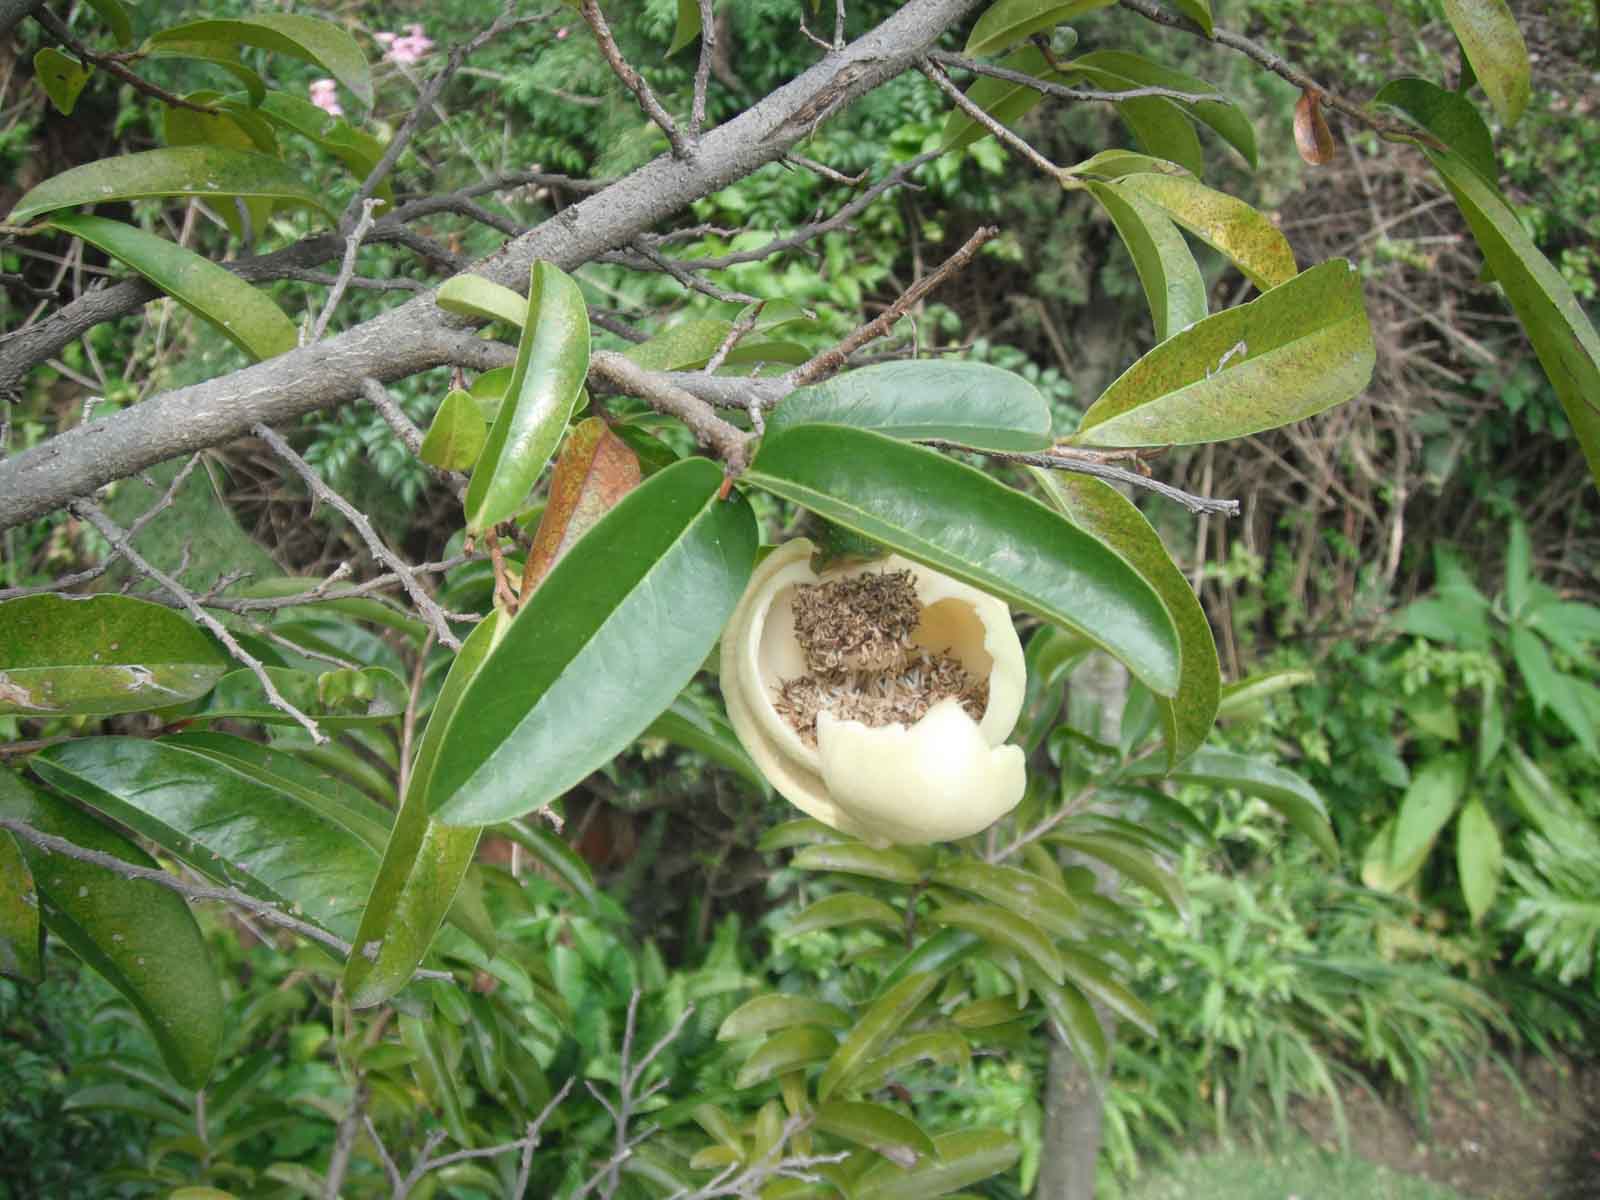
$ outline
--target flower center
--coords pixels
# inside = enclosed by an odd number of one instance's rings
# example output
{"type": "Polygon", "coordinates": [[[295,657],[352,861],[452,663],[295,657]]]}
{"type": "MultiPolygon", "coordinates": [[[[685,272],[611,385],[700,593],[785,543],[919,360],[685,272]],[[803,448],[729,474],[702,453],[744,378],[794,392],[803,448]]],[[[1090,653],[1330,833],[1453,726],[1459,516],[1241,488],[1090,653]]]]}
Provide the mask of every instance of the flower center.
{"type": "Polygon", "coordinates": [[[794,630],[808,669],[808,673],[782,681],[773,706],[808,746],[815,747],[817,718],[822,711],[872,727],[894,724],[913,724],[938,702],[954,696],[975,722],[981,720],[988,701],[988,681],[973,678],[953,655],[914,644],[914,637],[923,612],[909,571],[864,574],[823,583],[797,586],[793,600],[794,630]]]}

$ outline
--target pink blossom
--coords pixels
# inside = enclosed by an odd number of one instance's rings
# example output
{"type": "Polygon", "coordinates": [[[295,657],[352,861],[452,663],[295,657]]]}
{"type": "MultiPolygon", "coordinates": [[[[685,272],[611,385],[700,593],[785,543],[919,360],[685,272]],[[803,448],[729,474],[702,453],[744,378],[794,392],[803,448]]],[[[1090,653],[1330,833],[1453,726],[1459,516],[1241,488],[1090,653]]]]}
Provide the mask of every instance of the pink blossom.
{"type": "Polygon", "coordinates": [[[424,27],[419,23],[413,23],[407,26],[408,32],[403,35],[387,32],[376,33],[373,38],[381,45],[386,47],[385,60],[401,65],[416,64],[436,45],[424,32],[424,27]]]}
{"type": "Polygon", "coordinates": [[[343,116],[344,112],[336,94],[337,82],[329,77],[313,81],[309,86],[310,102],[333,116],[343,116]]]}

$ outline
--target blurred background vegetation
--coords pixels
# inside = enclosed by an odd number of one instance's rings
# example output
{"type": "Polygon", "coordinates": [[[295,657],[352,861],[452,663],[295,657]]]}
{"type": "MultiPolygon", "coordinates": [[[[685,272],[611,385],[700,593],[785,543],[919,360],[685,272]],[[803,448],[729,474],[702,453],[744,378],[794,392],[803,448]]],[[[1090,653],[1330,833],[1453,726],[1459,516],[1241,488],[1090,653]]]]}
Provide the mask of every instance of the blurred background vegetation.
{"type": "MultiPolygon", "coordinates": [[[[1549,1088],[1521,1082],[1502,1093],[1550,1137],[1543,1194],[1595,1195],[1599,1168],[1574,1147],[1600,1144],[1600,1117],[1562,1107],[1571,1089],[1600,1096],[1594,1031],[1600,1027],[1600,632],[1600,505],[1553,391],[1480,263],[1464,225],[1418,155],[1351,130],[1329,167],[1305,167],[1291,144],[1292,89],[1244,61],[1143,27],[1141,50],[1204,76],[1247,109],[1262,147],[1257,173],[1218,143],[1207,147],[1212,181],[1276,215],[1303,264],[1343,255],[1359,264],[1380,353],[1374,384],[1361,399],[1284,431],[1160,458],[1155,473],[1188,490],[1242,500],[1240,519],[1197,518],[1157,500],[1142,504],[1198,590],[1216,631],[1225,679],[1299,670],[1305,680],[1228,719],[1214,745],[1275,756],[1315,786],[1329,805],[1345,858],[1332,870],[1251,798],[1194,787],[1172,860],[1193,901],[1188,921],[1146,904],[1137,974],[1159,1030],[1118,1044],[1102,1167],[1104,1187],[1134,1196],[1452,1196],[1430,1184],[1382,1181],[1341,1152],[1366,1143],[1347,1110],[1377,1095],[1405,1113],[1416,1145],[1478,1137],[1436,1089],[1485,1087],[1484,1062],[1526,1082],[1538,1055],[1560,1068],[1549,1088]],[[1450,825],[1395,827],[1409,794],[1444,769],[1459,770],[1471,797],[1450,825]],[[1502,866],[1492,887],[1460,875],[1459,840],[1493,838],[1502,866]],[[1183,1165],[1179,1191],[1160,1164],[1215,1143],[1236,1158],[1183,1165]],[[1274,1158],[1235,1165],[1248,1145],[1275,1147],[1274,1158]]],[[[872,933],[789,932],[789,917],[830,887],[757,847],[781,807],[699,752],[649,738],[565,799],[567,838],[597,876],[598,893],[576,895],[526,873],[499,898],[526,977],[523,1018],[550,1032],[524,1048],[545,1066],[564,1053],[604,1079],[634,987],[643,989],[642,1028],[661,1032],[692,999],[695,1022],[660,1064],[672,1103],[730,1087],[734,1072],[714,1038],[720,1018],[756,989],[781,987],[825,997],[880,944],[872,933]]],[[[962,355],[1021,372],[1046,392],[1066,426],[1152,340],[1130,260],[1090,199],[1033,177],[988,140],[932,162],[816,250],[713,274],[724,288],[808,306],[818,319],[794,338],[811,351],[847,332],[983,223],[1004,234],[885,351],[962,355]]],[[[160,1087],[160,1068],[115,994],[59,953],[36,991],[0,981],[0,1195],[140,1195],[153,1157],[192,1155],[193,1113],[160,1087]]],[[[573,17],[570,37],[495,41],[457,80],[397,173],[396,186],[456,186],[523,164],[587,177],[615,177],[660,151],[573,17]]],[[[232,1157],[255,1166],[324,1156],[333,1136],[331,1041],[340,1035],[325,973],[214,913],[208,920],[234,996],[234,1095],[221,1127],[232,1157]]],[[[1508,198],[1593,315],[1600,303],[1600,32],[1589,0],[1514,4],[1535,65],[1528,117],[1496,135],[1508,198]]],[[[247,440],[212,454],[172,519],[140,546],[208,581],[228,569],[320,576],[342,562],[376,573],[349,527],[293,490],[247,440]]],[[[1453,80],[1457,50],[1432,0],[1233,0],[1218,15],[1354,96],[1407,71],[1453,80]]],[[[12,409],[14,450],[61,424],[242,365],[237,350],[166,304],[74,343],[12,409]]],[[[55,114],[29,76],[27,26],[0,70],[0,169],[5,201],[74,163],[163,144],[153,104],[102,79],[90,86],[72,119],[55,114]]],[[[442,557],[458,521],[453,503],[370,410],[309,416],[295,438],[305,456],[416,560],[442,557]]],[[[1021,1138],[1025,1186],[1040,1154],[1042,1038],[1017,1036],[954,1077],[930,1066],[923,1084],[934,1131],[1000,1124],[1021,1138]]],[[[909,73],[830,121],[806,151],[840,172],[872,177],[938,143],[946,105],[928,81],[909,73]]],[[[723,121],[813,60],[789,0],[741,0],[723,5],[711,117],[723,121]]],[[[715,254],[835,204],[836,186],[807,171],[772,164],[682,214],[682,254],[715,254]]],[[[483,0],[344,0],[311,6],[368,34],[420,22],[440,46],[467,38],[487,19],[483,0]]],[[[652,312],[730,316],[736,309],[658,277],[592,264],[579,273],[590,299],[648,328],[652,312]]],[[[60,515],[4,533],[3,586],[38,583],[96,558],[95,532],[60,515]]],[[[623,48],[667,97],[688,92],[694,56],[668,57],[676,0],[645,0],[611,14],[623,48]]],[[[1108,109],[1044,106],[1025,127],[1043,153],[1067,163],[1127,138],[1108,109]]],[[[44,291],[106,269],[92,257],[65,264],[3,250],[5,328],[27,319],[44,291]]],[[[1524,1195],[1458,1148],[1419,1165],[1469,1195],[1524,1195]]],[[[421,67],[386,66],[371,127],[381,136],[411,108],[421,67]]],[[[444,214],[426,232],[469,258],[494,244],[483,228],[444,214]]],[[[1126,47],[1129,23],[1112,9],[1078,24],[1083,48],[1126,47]]],[[[528,189],[505,212],[526,228],[572,200],[559,189],[528,189]]],[[[423,424],[450,383],[442,371],[393,389],[423,424]]],[[[469,566],[447,581],[454,608],[487,600],[486,575],[469,566]]],[[[578,1095],[568,1127],[600,1144],[611,1132],[593,1101],[578,1095]]],[[[353,325],[396,301],[389,293],[353,291],[336,320],[353,325]]],[[[364,269],[405,286],[408,258],[374,246],[364,269]]],[[[1203,257],[1214,306],[1237,302],[1238,277],[1203,257]]],[[[194,67],[154,66],[174,90],[227,85],[194,67]]],[[[312,147],[309,167],[341,201],[351,178],[312,147]]],[[[849,6],[852,32],[879,21],[895,5],[862,0],[849,6]]],[[[182,6],[193,15],[237,15],[252,4],[218,0],[182,6]]],[[[152,493],[128,480],[112,507],[142,512],[152,493]]],[[[315,72],[277,60],[283,87],[303,90],[315,72]]],[[[308,287],[272,285],[288,312],[303,310],[308,287]]],[[[189,242],[221,251],[226,235],[201,223],[189,242]]],[[[172,215],[141,202],[131,216],[154,227],[172,215]]],[[[1014,1196],[1016,1177],[996,1177],[978,1190],[1014,1196]]],[[[296,234],[291,210],[274,216],[274,237],[296,234]]]]}

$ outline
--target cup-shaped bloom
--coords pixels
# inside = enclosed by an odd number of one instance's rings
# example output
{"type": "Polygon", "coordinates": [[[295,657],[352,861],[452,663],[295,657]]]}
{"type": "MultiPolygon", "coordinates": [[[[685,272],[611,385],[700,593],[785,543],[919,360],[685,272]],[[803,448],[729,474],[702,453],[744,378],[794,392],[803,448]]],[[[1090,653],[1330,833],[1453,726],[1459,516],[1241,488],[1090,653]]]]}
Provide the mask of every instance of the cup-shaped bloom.
{"type": "Polygon", "coordinates": [[[1025,788],[1024,755],[1020,748],[1004,744],[1021,712],[1025,682],[1024,656],[1005,603],[972,587],[899,556],[813,572],[813,544],[801,538],[775,549],[759,565],[723,636],[720,679],[730,720],[748,752],[778,791],[810,816],[870,842],[916,844],[955,839],[979,832],[1016,806],[1025,788]]]}

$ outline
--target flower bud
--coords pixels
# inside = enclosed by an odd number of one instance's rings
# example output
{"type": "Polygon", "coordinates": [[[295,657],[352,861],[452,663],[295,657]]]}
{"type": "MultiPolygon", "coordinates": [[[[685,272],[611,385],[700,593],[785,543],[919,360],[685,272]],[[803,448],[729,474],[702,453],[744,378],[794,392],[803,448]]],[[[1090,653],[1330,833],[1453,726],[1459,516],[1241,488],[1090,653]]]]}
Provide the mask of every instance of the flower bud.
{"type": "Polygon", "coordinates": [[[777,790],[804,812],[832,827],[875,843],[920,844],[959,838],[981,831],[1017,805],[1025,787],[1024,752],[1005,743],[1021,711],[1025,681],[1024,656],[1005,603],[973,587],[899,557],[812,571],[813,544],[801,538],[776,549],[760,563],[723,636],[720,679],[731,723],[749,753],[777,790]]]}

